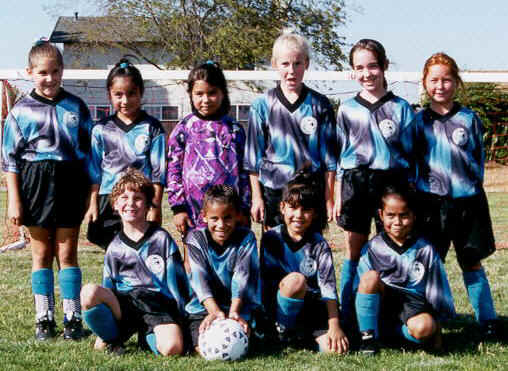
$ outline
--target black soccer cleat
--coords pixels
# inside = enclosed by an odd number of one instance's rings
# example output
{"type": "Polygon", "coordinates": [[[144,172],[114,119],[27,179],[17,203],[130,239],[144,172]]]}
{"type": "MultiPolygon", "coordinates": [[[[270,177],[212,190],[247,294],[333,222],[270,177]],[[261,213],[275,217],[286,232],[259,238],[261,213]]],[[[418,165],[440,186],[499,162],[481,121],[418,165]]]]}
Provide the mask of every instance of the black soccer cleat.
{"type": "Polygon", "coordinates": [[[125,354],[126,352],[125,347],[120,343],[107,343],[105,350],[106,352],[107,353],[113,356],[121,356],[125,354]]]}
{"type": "Polygon", "coordinates": [[[50,320],[48,316],[46,315],[36,321],[35,338],[39,341],[46,341],[56,337],[56,324],[54,320],[50,320]]]}
{"type": "Polygon", "coordinates": [[[369,330],[360,333],[361,337],[361,341],[359,349],[359,353],[364,355],[367,356],[373,356],[377,354],[379,349],[379,345],[377,339],[375,338],[375,334],[374,330],[369,330]]]}
{"type": "Polygon", "coordinates": [[[482,339],[488,341],[494,341],[498,339],[501,332],[500,329],[500,324],[498,320],[494,319],[495,320],[490,320],[483,322],[480,326],[480,330],[482,339]]]}
{"type": "Polygon", "coordinates": [[[71,319],[64,323],[64,331],[63,336],[65,340],[72,340],[76,341],[80,340],[86,336],[83,328],[82,321],[78,313],[74,313],[71,319]]]}

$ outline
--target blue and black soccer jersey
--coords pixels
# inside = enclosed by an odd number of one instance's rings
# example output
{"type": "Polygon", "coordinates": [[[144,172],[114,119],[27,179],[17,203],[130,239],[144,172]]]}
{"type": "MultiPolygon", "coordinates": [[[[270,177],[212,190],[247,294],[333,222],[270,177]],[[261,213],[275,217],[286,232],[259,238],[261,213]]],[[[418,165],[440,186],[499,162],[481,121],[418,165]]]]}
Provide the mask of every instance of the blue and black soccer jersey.
{"type": "Polygon", "coordinates": [[[244,158],[244,167],[247,171],[259,174],[259,180],[262,185],[274,189],[280,189],[284,187],[297,171],[309,166],[313,172],[336,171],[336,165],[335,120],[332,106],[326,97],[304,85],[298,100],[292,104],[288,102],[279,86],[270,90],[262,97],[255,100],[250,109],[246,152],[244,158]]]}
{"type": "Polygon", "coordinates": [[[331,250],[326,240],[318,233],[308,233],[298,242],[294,242],[289,236],[285,225],[280,225],[264,233],[261,242],[263,289],[266,302],[273,302],[278,290],[280,281],[287,275],[293,272],[302,273],[306,279],[308,294],[316,299],[325,300],[337,300],[335,272],[331,250]]]}
{"type": "Polygon", "coordinates": [[[415,145],[416,155],[416,188],[421,191],[454,198],[467,197],[479,194],[482,188],[484,172],[483,127],[481,120],[475,112],[456,103],[448,114],[442,116],[428,108],[421,111],[415,117],[416,134],[415,145]]]}
{"type": "Polygon", "coordinates": [[[160,122],[156,119],[141,111],[140,115],[133,124],[127,125],[115,115],[109,116],[94,126],[92,133],[92,149],[89,170],[93,184],[100,184],[99,194],[110,194],[114,185],[127,169],[131,167],[139,170],[154,183],[165,185],[166,162],[165,157],[165,134],[160,122]]]}
{"type": "Polygon", "coordinates": [[[420,297],[425,298],[435,311],[436,315],[443,319],[455,316],[455,309],[452,295],[442,261],[433,247],[423,238],[410,239],[402,246],[397,245],[385,232],[381,232],[369,241],[362,250],[357,272],[356,283],[358,284],[359,279],[366,271],[373,270],[379,272],[380,277],[384,284],[420,297]]]}
{"type": "MultiPolygon", "coordinates": [[[[339,150],[339,156],[337,169],[352,169],[362,167],[377,170],[400,169],[410,169],[412,166],[410,158],[414,133],[413,125],[414,113],[408,102],[388,91],[377,103],[370,103],[359,95],[344,102],[339,107],[337,119],[337,138],[339,150]]],[[[339,171],[337,177],[342,176],[339,171]]]]}
{"type": "Polygon", "coordinates": [[[207,299],[213,297],[217,304],[227,315],[232,299],[242,299],[241,315],[246,320],[250,319],[253,310],[261,307],[261,287],[259,269],[259,257],[254,233],[248,229],[241,227],[237,227],[222,247],[214,242],[207,229],[195,229],[189,232],[185,239],[190,267],[191,300],[185,308],[188,313],[194,315],[208,314],[202,303],[207,299]]]}
{"type": "Polygon", "coordinates": [[[21,161],[35,162],[44,160],[67,161],[83,160],[88,155],[90,148],[90,134],[92,130],[92,122],[88,108],[81,99],[61,89],[58,95],[52,100],[47,99],[32,91],[30,95],[23,98],[13,107],[6,121],[3,134],[2,157],[2,171],[7,172],[19,173],[21,161]]]}
{"type": "Polygon", "coordinates": [[[113,239],[106,252],[104,260],[103,286],[120,293],[127,293],[135,289],[143,289],[159,293],[176,302],[181,313],[184,313],[184,307],[188,297],[188,283],[179,249],[167,231],[152,223],[139,242],[132,241],[122,231],[113,239]]]}

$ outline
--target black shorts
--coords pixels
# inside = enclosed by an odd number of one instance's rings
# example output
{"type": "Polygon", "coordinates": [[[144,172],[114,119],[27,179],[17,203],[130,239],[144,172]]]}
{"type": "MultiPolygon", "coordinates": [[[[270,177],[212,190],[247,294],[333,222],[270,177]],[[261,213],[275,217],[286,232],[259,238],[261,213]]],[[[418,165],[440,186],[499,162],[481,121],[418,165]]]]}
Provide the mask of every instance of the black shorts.
{"type": "MultiPolygon", "coordinates": [[[[265,210],[264,225],[271,228],[284,223],[284,219],[280,211],[280,204],[282,200],[283,189],[274,189],[262,186],[263,195],[265,210]]],[[[325,196],[324,173],[316,172],[312,176],[317,182],[318,191],[322,196],[321,200],[322,202],[319,208],[326,219],[326,203],[325,196]]]]}
{"type": "Polygon", "coordinates": [[[271,228],[284,223],[283,217],[280,212],[280,203],[282,199],[282,189],[272,189],[267,187],[263,187],[263,196],[265,208],[264,225],[271,228]]]}
{"type": "Polygon", "coordinates": [[[389,184],[408,184],[408,176],[407,171],[402,169],[392,170],[374,170],[363,167],[344,170],[341,185],[341,214],[337,224],[345,230],[366,235],[370,234],[372,219],[374,218],[377,232],[383,231],[383,227],[378,214],[378,209],[380,208],[381,194],[384,188],[389,184]]]}
{"type": "Polygon", "coordinates": [[[379,320],[380,326],[383,332],[392,332],[396,325],[401,323],[407,324],[408,319],[422,313],[428,313],[435,317],[433,308],[423,297],[395,288],[391,286],[385,285],[384,292],[381,303],[379,320]]]}
{"type": "Polygon", "coordinates": [[[483,190],[476,196],[455,199],[422,192],[418,194],[422,233],[434,246],[444,262],[452,241],[454,246],[459,263],[465,267],[473,265],[492,254],[496,250],[487,198],[483,190]]]}
{"type": "Polygon", "coordinates": [[[113,239],[122,228],[121,220],[119,216],[113,209],[109,201],[109,195],[99,195],[98,201],[99,211],[97,221],[88,223],[87,238],[88,240],[106,250],[113,239]]]}
{"type": "Polygon", "coordinates": [[[113,292],[119,301],[122,317],[118,324],[120,334],[118,341],[123,343],[129,339],[134,333],[140,333],[143,337],[152,332],[155,326],[163,324],[176,324],[183,328],[184,320],[179,311],[176,301],[169,298],[160,293],[149,290],[141,289],[134,289],[126,293],[113,292]]]}
{"type": "Polygon", "coordinates": [[[33,162],[25,161],[21,164],[20,179],[20,192],[23,209],[24,226],[38,226],[46,228],[72,228],[79,227],[85,214],[90,185],[84,162],[80,161],[59,161],[48,160],[33,162]]]}

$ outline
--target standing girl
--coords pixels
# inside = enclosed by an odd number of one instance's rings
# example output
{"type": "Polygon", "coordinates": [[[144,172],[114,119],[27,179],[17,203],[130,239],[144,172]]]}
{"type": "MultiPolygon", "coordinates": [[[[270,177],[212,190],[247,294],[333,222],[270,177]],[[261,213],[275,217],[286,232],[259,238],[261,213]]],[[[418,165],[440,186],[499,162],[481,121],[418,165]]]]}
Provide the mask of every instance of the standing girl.
{"type": "Polygon", "coordinates": [[[172,131],[169,140],[168,179],[168,200],[174,214],[174,222],[177,230],[184,235],[189,227],[206,227],[201,214],[204,194],[213,184],[230,184],[241,196],[242,200],[240,217],[242,224],[247,224],[250,199],[250,193],[247,174],[243,169],[243,154],[245,143],[245,133],[243,128],[228,115],[230,104],[226,80],[222,71],[216,63],[209,61],[195,68],[190,72],[188,80],[188,91],[193,112],[184,118],[172,131]]]}
{"type": "Polygon", "coordinates": [[[453,101],[457,87],[463,85],[456,62],[445,53],[436,53],[426,61],[423,72],[423,83],[430,100],[430,107],[419,112],[415,119],[416,127],[416,150],[419,155],[416,160],[416,187],[421,196],[423,220],[428,239],[433,242],[443,261],[453,241],[459,264],[463,272],[464,282],[477,319],[483,330],[484,335],[489,337],[496,334],[496,314],[487,277],[480,261],[492,254],[496,250],[487,200],[483,187],[484,166],[483,125],[476,113],[453,101]]]}
{"type": "Polygon", "coordinates": [[[121,59],[109,73],[107,79],[107,86],[109,97],[115,113],[96,124],[92,132],[92,149],[89,170],[91,175],[92,185],[90,204],[85,219],[89,224],[87,238],[105,250],[114,237],[121,230],[121,219],[112,209],[109,199],[113,186],[129,167],[140,170],[154,185],[155,191],[155,196],[150,202],[150,208],[147,215],[147,220],[162,223],[161,202],[165,181],[165,133],[159,121],[141,110],[141,101],[144,91],[144,84],[140,71],[126,59],[121,59]]]}
{"type": "Polygon", "coordinates": [[[362,247],[367,240],[371,227],[372,219],[376,217],[379,193],[386,181],[407,183],[411,166],[408,155],[412,149],[412,137],[411,124],[414,114],[408,102],[388,91],[386,80],[384,75],[389,63],[383,46],[375,40],[362,39],[353,46],[349,56],[349,61],[356,79],[363,89],[357,96],[346,101],[339,107],[337,125],[337,135],[340,154],[337,166],[341,171],[337,171],[337,178],[334,216],[340,226],[345,230],[346,258],[343,263],[341,277],[341,297],[342,309],[346,318],[351,314],[350,310],[353,280],[362,247]]]}
{"type": "Polygon", "coordinates": [[[323,194],[323,206],[326,202],[326,214],[331,221],[333,206],[333,185],[336,167],[335,122],[333,107],[325,96],[307,87],[302,80],[310,62],[310,55],[308,43],[302,36],[291,33],[285,33],[274,41],[272,56],[272,67],[278,70],[281,83],[253,102],[249,115],[249,125],[245,161],[245,168],[249,171],[252,191],[252,201],[251,216],[255,222],[263,223],[265,230],[283,223],[279,207],[284,186],[300,171],[306,168],[313,172],[319,181],[317,185],[323,194]]]}
{"type": "Polygon", "coordinates": [[[82,337],[81,307],[79,297],[81,286],[81,271],[78,265],[77,251],[79,228],[85,212],[89,183],[84,162],[90,148],[90,134],[92,123],[88,109],[81,99],[63,90],[60,86],[63,72],[63,58],[58,48],[46,41],[38,41],[29,51],[27,72],[34,82],[35,89],[12,109],[5,124],[2,151],[2,170],[6,172],[8,196],[8,217],[15,226],[25,225],[30,230],[32,258],[32,284],[36,313],[36,325],[35,336],[37,340],[46,340],[56,336],[54,314],[54,280],[52,266],[55,258],[59,269],[58,276],[63,301],[64,321],[64,338],[76,340],[82,337]]]}

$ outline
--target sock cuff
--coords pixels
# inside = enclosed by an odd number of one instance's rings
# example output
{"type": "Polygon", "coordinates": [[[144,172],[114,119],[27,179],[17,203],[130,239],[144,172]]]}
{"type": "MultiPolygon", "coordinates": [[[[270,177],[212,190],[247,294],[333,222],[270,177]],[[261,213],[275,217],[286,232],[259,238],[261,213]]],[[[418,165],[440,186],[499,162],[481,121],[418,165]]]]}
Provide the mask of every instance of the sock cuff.
{"type": "Polygon", "coordinates": [[[156,343],[156,337],[154,333],[148,333],[145,338],[150,348],[155,355],[159,355],[160,354],[157,348],[156,343]]]}
{"type": "Polygon", "coordinates": [[[486,274],[484,269],[482,266],[482,268],[478,270],[468,271],[464,271],[462,272],[464,281],[467,285],[476,283],[482,279],[486,279],[486,274]]]}
{"type": "Polygon", "coordinates": [[[423,340],[421,340],[417,339],[410,334],[407,325],[403,324],[405,325],[402,325],[401,330],[404,337],[405,338],[410,341],[417,344],[422,344],[423,342],[423,340]]]}
{"type": "Polygon", "coordinates": [[[99,337],[106,342],[110,342],[118,338],[119,334],[117,325],[113,313],[109,307],[106,304],[102,303],[84,311],[83,312],[83,319],[90,329],[99,337]]]}
{"type": "Polygon", "coordinates": [[[53,295],[54,285],[54,281],[53,270],[48,268],[44,268],[32,272],[31,276],[31,280],[32,290],[33,294],[48,296],[53,295]]]}

